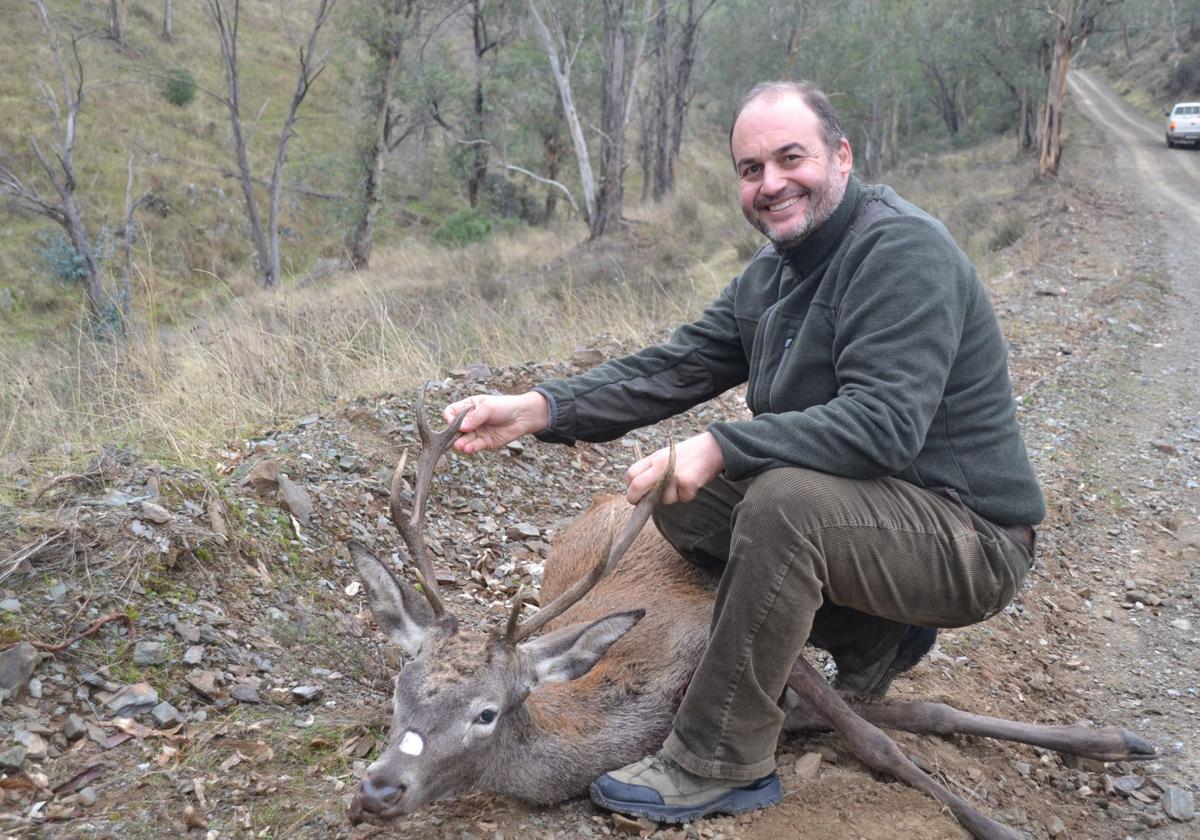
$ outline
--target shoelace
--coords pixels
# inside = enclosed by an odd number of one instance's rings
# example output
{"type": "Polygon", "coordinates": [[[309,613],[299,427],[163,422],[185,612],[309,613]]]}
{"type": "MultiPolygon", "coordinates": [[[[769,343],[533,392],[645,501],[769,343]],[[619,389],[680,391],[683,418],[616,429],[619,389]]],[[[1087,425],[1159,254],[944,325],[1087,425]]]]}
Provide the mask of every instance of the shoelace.
{"type": "Polygon", "coordinates": [[[681,789],[681,782],[684,771],[679,765],[660,751],[651,758],[647,769],[659,772],[667,776],[671,783],[677,791],[681,789]]]}

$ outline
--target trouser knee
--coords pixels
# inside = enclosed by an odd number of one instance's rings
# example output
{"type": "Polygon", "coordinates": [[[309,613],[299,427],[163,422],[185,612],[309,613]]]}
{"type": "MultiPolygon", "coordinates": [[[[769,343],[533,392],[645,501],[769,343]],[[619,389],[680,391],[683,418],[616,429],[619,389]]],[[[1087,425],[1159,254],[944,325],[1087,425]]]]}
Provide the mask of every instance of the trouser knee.
{"type": "Polygon", "coordinates": [[[781,468],[764,472],[751,481],[741,502],[734,511],[735,529],[748,529],[752,533],[773,533],[782,528],[790,532],[805,533],[819,527],[845,504],[840,498],[835,478],[821,472],[799,468],[781,468]]]}

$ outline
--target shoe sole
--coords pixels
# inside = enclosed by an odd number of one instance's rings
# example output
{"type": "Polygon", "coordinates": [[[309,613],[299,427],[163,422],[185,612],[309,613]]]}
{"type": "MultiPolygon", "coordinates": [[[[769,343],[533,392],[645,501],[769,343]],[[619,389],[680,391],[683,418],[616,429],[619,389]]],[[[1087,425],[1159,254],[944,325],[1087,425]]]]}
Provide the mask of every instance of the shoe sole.
{"type": "Polygon", "coordinates": [[[775,805],[782,800],[782,790],[780,780],[777,774],[759,788],[741,788],[733,790],[719,798],[699,805],[683,806],[655,805],[651,803],[627,802],[607,798],[593,782],[589,789],[590,797],[597,804],[611,811],[634,817],[645,817],[658,822],[680,824],[717,814],[733,816],[775,805]]]}

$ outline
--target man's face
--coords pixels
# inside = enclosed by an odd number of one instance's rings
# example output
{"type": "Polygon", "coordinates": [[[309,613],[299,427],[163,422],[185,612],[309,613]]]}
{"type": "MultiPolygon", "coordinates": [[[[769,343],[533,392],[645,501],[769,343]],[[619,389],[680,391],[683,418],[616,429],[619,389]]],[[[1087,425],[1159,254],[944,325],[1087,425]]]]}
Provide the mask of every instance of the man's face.
{"type": "Polygon", "coordinates": [[[833,214],[844,195],[852,164],[852,153],[848,142],[843,138],[832,155],[826,146],[818,117],[798,94],[771,95],[767,94],[751,102],[739,116],[732,132],[731,149],[738,177],[740,205],[747,220],[782,250],[798,245],[833,214]]]}

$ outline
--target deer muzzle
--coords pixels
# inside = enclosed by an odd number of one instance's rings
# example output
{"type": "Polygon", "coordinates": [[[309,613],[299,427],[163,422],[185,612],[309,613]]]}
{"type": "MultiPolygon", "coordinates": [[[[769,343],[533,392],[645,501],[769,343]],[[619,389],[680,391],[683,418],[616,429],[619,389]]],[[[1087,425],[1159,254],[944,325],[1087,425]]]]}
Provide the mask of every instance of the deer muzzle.
{"type": "Polygon", "coordinates": [[[349,811],[350,822],[356,825],[369,818],[388,820],[405,812],[404,800],[407,789],[405,784],[382,780],[369,772],[364,778],[351,804],[349,811]]]}

